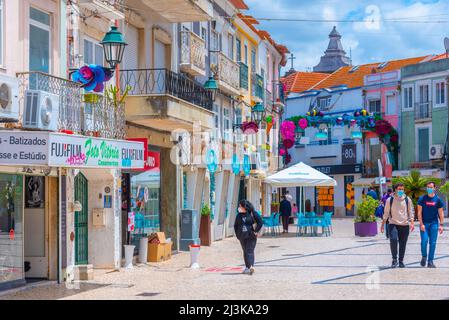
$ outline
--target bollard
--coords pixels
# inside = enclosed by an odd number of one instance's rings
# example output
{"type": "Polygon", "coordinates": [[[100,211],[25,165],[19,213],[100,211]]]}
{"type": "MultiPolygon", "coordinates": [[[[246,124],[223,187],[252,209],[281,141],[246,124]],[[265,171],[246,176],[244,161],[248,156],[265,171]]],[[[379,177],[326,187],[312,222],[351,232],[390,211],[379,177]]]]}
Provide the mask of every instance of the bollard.
{"type": "Polygon", "coordinates": [[[148,242],[148,237],[143,237],[140,239],[139,246],[139,262],[142,263],[147,263],[148,242]]]}
{"type": "Polygon", "coordinates": [[[127,269],[132,269],[133,267],[133,258],[135,245],[124,245],[125,253],[125,266],[123,266],[127,269]]]}
{"type": "Polygon", "coordinates": [[[193,244],[189,246],[190,250],[191,259],[191,263],[190,268],[195,269],[199,269],[200,267],[198,261],[200,249],[200,245],[193,245],[193,244]]]}

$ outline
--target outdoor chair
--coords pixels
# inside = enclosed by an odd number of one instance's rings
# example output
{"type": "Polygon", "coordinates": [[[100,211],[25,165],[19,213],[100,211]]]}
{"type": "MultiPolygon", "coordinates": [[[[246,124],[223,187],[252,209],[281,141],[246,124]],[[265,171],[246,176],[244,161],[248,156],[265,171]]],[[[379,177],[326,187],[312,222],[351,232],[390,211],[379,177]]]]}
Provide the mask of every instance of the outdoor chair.
{"type": "Polygon", "coordinates": [[[306,217],[304,213],[298,213],[297,229],[296,234],[298,236],[300,236],[307,233],[308,228],[311,227],[310,223],[310,219],[306,217]]]}

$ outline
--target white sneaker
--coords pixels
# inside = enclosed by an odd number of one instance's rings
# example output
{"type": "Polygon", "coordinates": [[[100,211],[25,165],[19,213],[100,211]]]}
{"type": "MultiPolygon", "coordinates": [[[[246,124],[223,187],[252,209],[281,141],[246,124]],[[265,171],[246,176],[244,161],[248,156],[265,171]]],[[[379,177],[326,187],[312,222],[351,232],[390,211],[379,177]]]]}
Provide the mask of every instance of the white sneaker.
{"type": "Polygon", "coordinates": [[[242,273],[245,274],[250,274],[250,269],[246,268],[245,268],[242,273]]]}
{"type": "Polygon", "coordinates": [[[254,267],[250,267],[249,272],[250,276],[251,274],[252,276],[255,271],[254,267]]]}

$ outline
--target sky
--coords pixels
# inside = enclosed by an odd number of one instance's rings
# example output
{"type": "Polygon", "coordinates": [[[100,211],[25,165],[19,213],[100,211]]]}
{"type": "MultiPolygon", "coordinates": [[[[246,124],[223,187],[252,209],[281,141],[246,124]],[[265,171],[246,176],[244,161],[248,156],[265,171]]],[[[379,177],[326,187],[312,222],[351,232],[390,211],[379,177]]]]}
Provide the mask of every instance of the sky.
{"type": "MultiPolygon", "coordinates": [[[[261,21],[257,28],[269,31],[276,42],[286,45],[296,58],[294,62],[294,68],[298,71],[312,71],[313,66],[317,65],[327,47],[329,40],[328,36],[334,25],[342,36],[342,44],[348,56],[352,56],[353,65],[363,64],[418,56],[430,54],[440,54],[445,52],[444,45],[444,38],[449,35],[449,0],[423,0],[419,1],[405,0],[378,0],[374,1],[358,0],[245,0],[250,9],[245,13],[258,18],[270,18],[326,20],[322,22],[305,22],[261,21]],[[361,22],[342,22],[341,20],[356,20],[361,22]],[[328,20],[339,20],[338,22],[329,22],[328,20]],[[435,23],[426,23],[430,21],[435,23]]],[[[284,71],[290,68],[291,64],[290,59],[284,71]]]]}

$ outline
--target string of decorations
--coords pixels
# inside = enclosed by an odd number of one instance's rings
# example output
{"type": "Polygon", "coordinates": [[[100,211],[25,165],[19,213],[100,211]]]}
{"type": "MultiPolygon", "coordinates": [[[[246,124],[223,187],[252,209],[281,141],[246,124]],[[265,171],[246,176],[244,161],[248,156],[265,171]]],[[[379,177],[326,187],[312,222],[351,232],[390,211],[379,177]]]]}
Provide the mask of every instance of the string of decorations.
{"type": "Polygon", "coordinates": [[[89,64],[91,65],[86,65],[75,71],[71,75],[72,81],[80,83],[86,92],[94,91],[95,92],[102,92],[104,89],[104,83],[108,81],[112,78],[113,74],[111,70],[107,68],[93,64],[89,64]]]}
{"type": "MultiPolygon", "coordinates": [[[[386,145],[388,152],[392,153],[394,157],[393,165],[397,164],[399,137],[397,130],[386,120],[379,114],[371,114],[365,109],[360,109],[351,114],[345,113],[342,115],[327,115],[321,111],[313,110],[302,116],[294,116],[282,122],[281,127],[282,146],[279,151],[279,155],[284,157],[284,164],[286,165],[291,161],[291,157],[287,150],[294,147],[295,131],[304,132],[305,129],[312,127],[320,130],[317,136],[327,138],[327,129],[331,127],[344,127],[353,128],[358,127],[363,130],[374,132],[378,136],[380,141],[386,145]]],[[[362,132],[354,132],[353,138],[362,139],[362,132]]]]}

